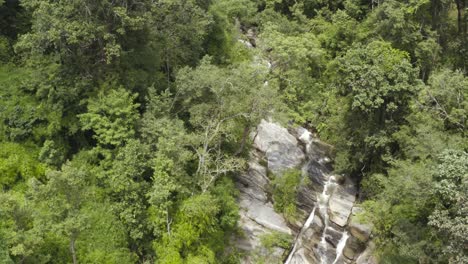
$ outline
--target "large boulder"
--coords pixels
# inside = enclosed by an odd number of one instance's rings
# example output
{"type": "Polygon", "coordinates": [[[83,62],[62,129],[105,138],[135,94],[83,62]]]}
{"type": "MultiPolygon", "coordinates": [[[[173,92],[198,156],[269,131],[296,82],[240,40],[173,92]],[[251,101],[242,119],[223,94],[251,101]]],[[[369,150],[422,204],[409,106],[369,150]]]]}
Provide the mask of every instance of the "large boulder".
{"type": "Polygon", "coordinates": [[[363,243],[368,241],[370,237],[372,230],[372,225],[363,223],[359,221],[358,213],[362,212],[362,209],[358,207],[354,207],[352,210],[352,214],[351,219],[349,223],[348,228],[352,236],[353,236],[363,243]]]}
{"type": "Polygon", "coordinates": [[[304,153],[300,147],[296,138],[288,132],[288,130],[276,123],[264,121],[263,119],[258,126],[256,135],[254,137],[254,146],[259,150],[265,154],[267,161],[269,171],[270,170],[274,173],[280,173],[286,169],[297,168],[303,161],[305,157],[304,153]]]}
{"type": "Polygon", "coordinates": [[[350,183],[349,184],[339,185],[335,188],[330,198],[328,211],[329,215],[331,221],[339,226],[343,227],[346,225],[355,201],[356,195],[357,190],[356,190],[355,186],[350,183]]]}
{"type": "Polygon", "coordinates": [[[360,253],[364,250],[365,246],[365,244],[361,242],[356,238],[352,236],[350,236],[346,242],[346,244],[343,251],[343,255],[347,258],[353,260],[357,258],[359,254],[360,253]]]}
{"type": "Polygon", "coordinates": [[[378,264],[379,262],[375,256],[374,255],[375,245],[371,240],[367,245],[366,249],[360,254],[356,261],[356,264],[378,264]]]}

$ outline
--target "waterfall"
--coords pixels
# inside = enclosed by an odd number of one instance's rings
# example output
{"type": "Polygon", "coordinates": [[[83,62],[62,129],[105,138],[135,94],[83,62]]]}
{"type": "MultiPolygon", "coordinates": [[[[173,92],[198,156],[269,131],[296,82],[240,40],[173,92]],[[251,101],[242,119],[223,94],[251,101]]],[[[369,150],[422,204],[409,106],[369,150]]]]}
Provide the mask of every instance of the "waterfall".
{"type": "Polygon", "coordinates": [[[334,176],[330,176],[328,180],[324,185],[324,189],[318,202],[319,202],[319,208],[320,212],[323,217],[324,224],[324,228],[321,236],[321,240],[319,246],[319,252],[322,252],[323,258],[322,256],[321,263],[323,264],[327,264],[327,259],[326,254],[328,247],[328,245],[325,239],[327,229],[329,228],[328,204],[331,195],[330,192],[330,187],[334,187],[336,185],[334,176]]]}
{"type": "MultiPolygon", "coordinates": [[[[287,259],[285,262],[285,264],[290,264],[290,263],[295,252],[300,239],[303,233],[306,231],[313,221],[315,213],[317,206],[317,204],[316,204],[307,219],[304,225],[301,229],[295,240],[293,247],[289,254],[287,259]]],[[[305,174],[307,173],[306,166],[304,166],[303,169],[302,173],[305,174]]],[[[309,139],[309,135],[305,133],[302,135],[303,138],[304,136],[304,134],[308,135],[307,136],[307,139],[309,139]]],[[[306,145],[309,146],[309,144],[306,145]]]]}
{"type": "Polygon", "coordinates": [[[285,260],[285,264],[289,264],[296,250],[300,238],[304,232],[305,232],[312,222],[314,218],[316,207],[317,206],[315,206],[312,211],[301,230],[297,237],[293,247],[286,261],[285,260]]]}
{"type": "MultiPolygon", "coordinates": [[[[307,219],[304,225],[301,229],[297,237],[293,247],[289,254],[287,259],[283,264],[290,264],[290,263],[295,252],[298,244],[299,243],[303,233],[307,230],[312,223],[314,218],[317,205],[321,214],[324,216],[325,227],[322,235],[321,244],[325,242],[325,248],[326,250],[325,232],[328,227],[328,214],[327,210],[328,206],[328,201],[330,197],[329,191],[330,187],[336,185],[334,176],[329,176],[328,181],[324,184],[324,188],[319,198],[311,213],[307,219]]],[[[324,261],[322,258],[322,263],[324,261]]]]}
{"type": "Polygon", "coordinates": [[[349,238],[349,236],[347,232],[344,232],[342,237],[339,242],[336,248],[336,257],[333,263],[334,264],[336,264],[339,259],[340,258],[342,254],[348,238],[349,238]]]}

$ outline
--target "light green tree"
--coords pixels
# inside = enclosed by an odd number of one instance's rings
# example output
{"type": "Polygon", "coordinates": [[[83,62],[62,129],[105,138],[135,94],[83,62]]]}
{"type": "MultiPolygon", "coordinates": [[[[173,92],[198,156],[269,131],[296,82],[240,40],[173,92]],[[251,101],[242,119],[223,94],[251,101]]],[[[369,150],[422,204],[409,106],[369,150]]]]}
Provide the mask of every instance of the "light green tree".
{"type": "Polygon", "coordinates": [[[104,147],[108,146],[115,147],[123,145],[125,141],[133,137],[135,123],[138,117],[137,107],[140,105],[134,102],[136,95],[125,91],[122,87],[105,92],[101,92],[94,98],[89,99],[87,107],[89,112],[79,115],[83,130],[92,130],[95,134],[94,136],[100,145],[104,147]]]}
{"type": "Polygon", "coordinates": [[[459,71],[453,71],[445,69],[431,75],[429,79],[429,84],[425,90],[421,94],[422,100],[428,111],[443,120],[447,129],[456,129],[462,133],[464,133],[467,124],[468,106],[467,97],[468,99],[468,78],[459,71]]]}
{"type": "Polygon", "coordinates": [[[443,153],[439,156],[440,161],[434,174],[436,182],[435,189],[435,193],[440,200],[438,206],[435,211],[431,214],[429,224],[436,227],[443,239],[449,245],[443,248],[443,252],[449,261],[449,263],[468,263],[468,259],[466,253],[466,246],[468,240],[465,235],[468,231],[468,152],[448,150],[443,153]]]}
{"type": "Polygon", "coordinates": [[[76,242],[81,233],[89,226],[88,216],[83,213],[83,209],[92,196],[92,192],[89,186],[87,173],[67,162],[60,171],[52,171],[47,174],[48,182],[43,184],[36,180],[32,180],[31,191],[32,202],[35,208],[34,215],[34,226],[43,232],[51,232],[64,237],[68,241],[70,258],[74,264],[78,263],[78,258],[76,242]]]}
{"type": "Polygon", "coordinates": [[[205,58],[197,68],[193,69],[185,68],[179,71],[176,82],[177,90],[175,99],[180,105],[180,111],[187,111],[190,115],[189,123],[194,128],[187,138],[187,144],[194,152],[197,158],[196,174],[198,178],[198,184],[204,193],[220,175],[239,170],[242,166],[242,160],[223,151],[223,145],[239,142],[239,148],[234,154],[242,152],[244,146],[251,127],[255,126],[259,120],[267,115],[275,104],[274,96],[276,92],[275,87],[265,84],[265,69],[260,66],[254,67],[244,64],[226,69],[210,64],[209,58],[205,58]],[[238,131],[239,124],[244,130],[238,131]]]}

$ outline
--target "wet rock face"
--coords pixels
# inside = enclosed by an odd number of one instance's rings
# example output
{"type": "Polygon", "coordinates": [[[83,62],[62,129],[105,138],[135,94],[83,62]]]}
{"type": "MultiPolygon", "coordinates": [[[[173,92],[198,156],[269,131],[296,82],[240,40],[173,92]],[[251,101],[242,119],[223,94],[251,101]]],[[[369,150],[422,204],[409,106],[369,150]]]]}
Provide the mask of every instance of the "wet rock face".
{"type": "Polygon", "coordinates": [[[256,133],[252,135],[255,148],[252,152],[248,171],[237,177],[236,184],[240,192],[238,200],[240,208],[240,219],[239,226],[243,233],[234,243],[238,249],[243,250],[246,254],[241,263],[257,263],[260,259],[272,263],[304,264],[311,263],[352,263],[359,258],[360,254],[365,248],[366,241],[369,239],[370,229],[349,218],[357,213],[353,208],[357,191],[354,183],[349,179],[332,174],[331,159],[332,146],[322,142],[313,136],[310,132],[303,128],[288,131],[279,124],[262,120],[258,126],[256,133]],[[270,177],[281,177],[281,173],[290,168],[302,169],[303,183],[299,188],[297,197],[298,219],[293,223],[288,223],[282,215],[274,211],[273,202],[270,198],[271,182],[270,177]],[[274,232],[290,234],[295,238],[291,243],[291,248],[283,248],[265,249],[261,242],[263,236],[274,232]]]}

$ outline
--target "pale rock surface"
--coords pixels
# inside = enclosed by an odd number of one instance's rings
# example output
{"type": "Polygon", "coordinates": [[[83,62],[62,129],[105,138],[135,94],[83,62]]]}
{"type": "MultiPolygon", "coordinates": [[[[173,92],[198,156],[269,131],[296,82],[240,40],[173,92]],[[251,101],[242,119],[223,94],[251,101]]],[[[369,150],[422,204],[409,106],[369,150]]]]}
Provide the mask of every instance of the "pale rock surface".
{"type": "Polygon", "coordinates": [[[365,248],[364,238],[368,239],[370,234],[365,227],[349,218],[356,213],[353,208],[357,191],[354,183],[345,176],[335,176],[336,182],[330,191],[330,195],[324,215],[317,210],[308,228],[303,228],[304,224],[315,207],[320,196],[324,190],[325,183],[331,176],[332,170],[331,166],[333,147],[320,141],[304,128],[289,130],[276,123],[262,120],[252,135],[254,150],[252,151],[248,171],[236,178],[236,184],[240,192],[238,200],[240,208],[240,217],[239,226],[243,232],[242,236],[237,237],[234,243],[237,248],[242,250],[246,253],[241,262],[246,263],[257,263],[259,258],[272,263],[283,263],[288,256],[291,249],[276,248],[267,250],[261,245],[261,237],[272,232],[279,232],[290,234],[297,240],[296,251],[291,257],[290,264],[312,264],[319,263],[323,259],[333,262],[336,258],[336,264],[347,263],[354,263],[353,258],[361,264],[375,264],[373,257],[361,253],[365,248]],[[302,185],[298,188],[297,205],[299,215],[297,220],[293,223],[288,223],[283,216],[275,211],[270,197],[271,185],[270,177],[281,177],[282,172],[292,168],[301,169],[303,174],[302,185]],[[342,254],[337,257],[336,248],[345,231],[350,234],[342,254]],[[326,250],[317,250],[323,237],[326,243],[326,250]],[[328,227],[324,232],[325,225],[325,220],[328,227]]]}
{"type": "Polygon", "coordinates": [[[287,169],[296,168],[302,163],[305,157],[304,153],[298,145],[297,139],[289,133],[287,129],[275,123],[262,120],[257,128],[257,132],[254,138],[254,147],[265,154],[268,166],[268,169],[275,173],[280,173],[287,169]]]}
{"type": "Polygon", "coordinates": [[[349,217],[351,213],[352,208],[353,208],[356,196],[356,188],[350,184],[343,185],[345,186],[339,185],[334,191],[329,202],[329,210],[330,220],[336,224],[342,227],[346,226],[349,217]]]}

